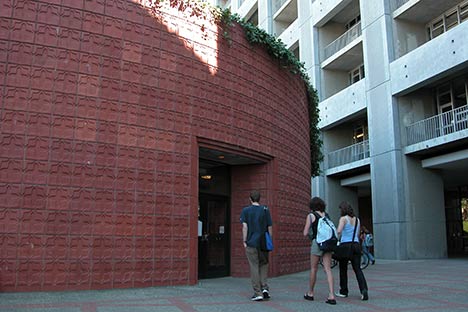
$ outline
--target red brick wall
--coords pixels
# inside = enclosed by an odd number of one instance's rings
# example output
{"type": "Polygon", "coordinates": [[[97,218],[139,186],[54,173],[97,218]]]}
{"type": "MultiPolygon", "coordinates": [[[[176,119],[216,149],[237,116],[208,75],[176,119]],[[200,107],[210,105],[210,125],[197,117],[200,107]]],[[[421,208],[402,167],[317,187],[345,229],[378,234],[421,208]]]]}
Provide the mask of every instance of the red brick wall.
{"type": "Polygon", "coordinates": [[[308,268],[307,244],[301,233],[310,193],[307,104],[303,82],[283,69],[260,48],[249,46],[240,28],[231,29],[232,45],[209,28],[206,36],[217,39],[214,46],[205,38],[185,38],[177,34],[187,29],[194,34],[200,34],[200,27],[177,17],[166,15],[156,20],[145,8],[130,0],[3,0],[0,4],[0,291],[91,289],[183,284],[194,284],[197,280],[197,240],[196,231],[198,180],[198,143],[200,139],[268,155],[272,160],[264,165],[232,168],[232,276],[243,276],[248,269],[240,242],[239,214],[252,187],[260,189],[273,214],[276,250],[271,255],[273,275],[295,272],[308,268]],[[203,61],[215,55],[216,65],[203,61]]]}

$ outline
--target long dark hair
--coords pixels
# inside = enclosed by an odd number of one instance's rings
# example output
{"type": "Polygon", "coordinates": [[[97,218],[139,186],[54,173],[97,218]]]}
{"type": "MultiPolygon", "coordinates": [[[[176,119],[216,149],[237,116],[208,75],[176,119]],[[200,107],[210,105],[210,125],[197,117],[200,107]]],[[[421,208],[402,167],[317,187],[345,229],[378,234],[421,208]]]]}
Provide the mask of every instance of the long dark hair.
{"type": "Polygon", "coordinates": [[[341,214],[341,216],[345,216],[347,215],[351,217],[354,217],[354,213],[353,209],[349,203],[345,201],[344,201],[340,203],[339,207],[341,214]]]}

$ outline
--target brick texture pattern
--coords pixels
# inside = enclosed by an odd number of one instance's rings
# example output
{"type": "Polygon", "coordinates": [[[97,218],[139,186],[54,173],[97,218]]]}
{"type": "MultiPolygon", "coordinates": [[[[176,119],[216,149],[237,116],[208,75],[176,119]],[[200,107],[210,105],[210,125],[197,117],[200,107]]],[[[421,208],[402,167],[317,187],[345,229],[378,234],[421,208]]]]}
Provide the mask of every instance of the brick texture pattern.
{"type": "Polygon", "coordinates": [[[308,118],[305,86],[301,80],[284,69],[264,51],[247,43],[240,27],[231,29],[232,44],[228,44],[216,27],[209,27],[200,35],[201,29],[196,21],[166,14],[155,17],[137,0],[1,0],[0,8],[0,291],[11,291],[91,289],[193,284],[197,281],[198,141],[202,138],[220,144],[269,156],[271,160],[263,165],[232,168],[231,275],[246,276],[248,268],[240,240],[239,213],[253,187],[260,189],[273,213],[276,249],[271,255],[271,275],[277,275],[308,269],[308,246],[301,234],[310,194],[308,118]]]}

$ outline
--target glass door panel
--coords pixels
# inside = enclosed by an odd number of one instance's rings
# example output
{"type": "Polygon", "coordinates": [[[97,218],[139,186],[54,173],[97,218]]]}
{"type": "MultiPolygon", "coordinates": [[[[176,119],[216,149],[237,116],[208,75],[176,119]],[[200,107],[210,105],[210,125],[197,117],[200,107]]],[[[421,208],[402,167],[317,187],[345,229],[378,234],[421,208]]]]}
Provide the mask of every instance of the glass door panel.
{"type": "Polygon", "coordinates": [[[230,274],[229,267],[229,253],[230,249],[229,242],[229,221],[228,198],[221,196],[200,194],[199,200],[200,206],[201,235],[199,238],[199,278],[207,278],[227,276],[230,274]]]}

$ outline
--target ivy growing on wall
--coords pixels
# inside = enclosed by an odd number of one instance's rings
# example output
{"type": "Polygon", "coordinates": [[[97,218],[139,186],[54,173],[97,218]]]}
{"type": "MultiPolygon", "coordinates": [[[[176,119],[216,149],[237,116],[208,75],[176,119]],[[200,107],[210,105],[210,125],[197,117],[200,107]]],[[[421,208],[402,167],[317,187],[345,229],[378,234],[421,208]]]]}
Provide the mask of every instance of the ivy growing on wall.
{"type": "Polygon", "coordinates": [[[246,21],[236,14],[232,14],[230,10],[212,6],[202,0],[151,0],[155,12],[160,11],[165,4],[184,12],[189,15],[208,20],[219,25],[223,31],[223,36],[231,45],[230,29],[236,23],[242,27],[245,33],[248,42],[253,45],[262,45],[270,55],[278,60],[280,65],[294,74],[300,75],[307,89],[309,118],[310,142],[311,172],[311,176],[318,176],[320,173],[319,163],[323,160],[323,156],[321,151],[322,143],[318,126],[319,120],[318,97],[316,90],[311,83],[303,62],[300,62],[292,52],[287,48],[285,44],[265,31],[246,21]]]}

